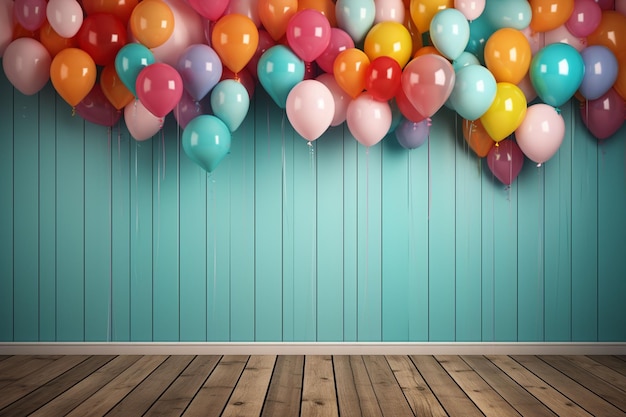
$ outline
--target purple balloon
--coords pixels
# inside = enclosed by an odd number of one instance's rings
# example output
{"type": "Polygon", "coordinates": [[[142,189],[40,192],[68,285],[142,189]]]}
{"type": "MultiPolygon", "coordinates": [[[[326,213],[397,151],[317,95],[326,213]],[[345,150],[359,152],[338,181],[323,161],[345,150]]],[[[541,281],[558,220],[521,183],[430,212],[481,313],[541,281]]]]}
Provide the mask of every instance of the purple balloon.
{"type": "Polygon", "coordinates": [[[608,91],[613,85],[617,79],[618,73],[618,63],[617,59],[611,50],[604,46],[598,45],[594,45],[586,48],[581,51],[581,55],[583,59],[585,70],[582,82],[579,88],[581,95],[589,100],[594,100],[600,97],[608,91]]]}
{"type": "Polygon", "coordinates": [[[219,81],[222,75],[223,66],[218,55],[210,46],[203,44],[195,44],[187,47],[180,57],[177,64],[177,68],[183,80],[184,89],[190,94],[192,98],[198,101],[205,97],[209,92],[219,81]]]}
{"type": "Polygon", "coordinates": [[[496,178],[504,184],[509,185],[517,178],[523,166],[524,160],[524,155],[522,151],[515,141],[511,139],[504,139],[491,148],[487,156],[488,167],[496,178]]]}
{"type": "Polygon", "coordinates": [[[15,0],[14,7],[14,14],[16,19],[20,24],[23,27],[28,30],[33,31],[41,28],[46,19],[47,0],[15,0]]]}
{"type": "Polygon", "coordinates": [[[626,116],[626,106],[623,100],[616,90],[612,88],[602,96],[595,100],[588,101],[582,104],[580,110],[582,121],[596,139],[604,139],[608,138],[617,132],[621,127],[626,116]]]}
{"type": "Polygon", "coordinates": [[[419,122],[413,122],[407,119],[403,119],[395,130],[395,134],[398,141],[401,146],[407,149],[414,149],[424,144],[428,138],[430,131],[430,122],[427,118],[419,122]]]}
{"type": "Polygon", "coordinates": [[[175,108],[173,112],[176,120],[181,128],[184,129],[191,120],[198,116],[202,114],[206,114],[204,100],[200,101],[195,101],[186,90],[183,94],[181,99],[175,108]]]}
{"type": "Polygon", "coordinates": [[[89,122],[100,125],[110,127],[117,123],[121,116],[121,111],[118,111],[110,102],[106,97],[99,84],[96,83],[92,89],[88,94],[76,107],[76,113],[89,122]]]}

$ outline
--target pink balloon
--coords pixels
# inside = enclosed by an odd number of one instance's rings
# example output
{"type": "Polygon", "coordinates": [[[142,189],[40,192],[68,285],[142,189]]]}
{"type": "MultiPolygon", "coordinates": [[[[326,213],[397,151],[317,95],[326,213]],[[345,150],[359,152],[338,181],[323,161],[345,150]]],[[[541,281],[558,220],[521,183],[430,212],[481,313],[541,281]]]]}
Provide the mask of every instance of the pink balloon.
{"type": "Polygon", "coordinates": [[[470,21],[477,19],[483,12],[485,8],[485,0],[454,0],[454,8],[458,9],[466,18],[470,21]]]}
{"type": "Polygon", "coordinates": [[[375,145],[382,140],[389,131],[392,120],[392,114],[391,109],[388,103],[376,100],[369,93],[365,92],[349,103],[346,116],[347,125],[349,130],[358,142],[367,147],[375,145]]]}
{"type": "Polygon", "coordinates": [[[529,72],[527,73],[523,79],[516,85],[524,94],[527,103],[532,102],[537,97],[537,93],[533,87],[529,72]]]}
{"type": "Polygon", "coordinates": [[[286,113],[289,121],[298,134],[309,141],[313,141],[320,137],[329,127],[334,115],[334,102],[332,94],[328,88],[322,83],[316,80],[304,80],[294,86],[288,94],[286,104],[286,113]]]}
{"type": "Polygon", "coordinates": [[[565,25],[571,34],[578,37],[585,37],[591,34],[599,25],[602,17],[602,10],[599,5],[593,0],[575,0],[573,12],[565,23],[565,25]]]}
{"type": "Polygon", "coordinates": [[[322,13],[317,10],[311,9],[306,9],[296,12],[289,20],[286,30],[286,37],[289,45],[297,56],[306,62],[312,62],[322,54],[328,46],[331,38],[331,28],[327,18],[322,13]]]}
{"type": "Polygon", "coordinates": [[[515,132],[517,143],[524,154],[530,159],[540,165],[550,159],[558,150],[563,140],[565,133],[565,123],[563,118],[554,107],[548,105],[543,103],[539,103],[528,107],[525,118],[515,132]]]}
{"type": "MultiPolygon", "coordinates": [[[[614,0],[593,0],[599,5],[602,10],[614,10],[616,7],[616,1],[614,0]]],[[[623,2],[623,0],[618,0],[618,2],[623,2]]]]}
{"type": "Polygon", "coordinates": [[[10,44],[13,39],[13,22],[14,4],[13,0],[0,0],[0,57],[2,57],[6,48],[10,44]]]}
{"type": "Polygon", "coordinates": [[[518,176],[523,166],[524,160],[524,155],[519,146],[514,140],[508,138],[499,142],[491,148],[487,156],[487,162],[490,170],[499,181],[506,185],[510,185],[518,176]]]}
{"type": "Polygon", "coordinates": [[[596,139],[607,139],[616,133],[621,127],[626,116],[626,105],[618,92],[611,87],[604,95],[597,99],[585,102],[581,105],[580,112],[583,122],[596,139]]]}
{"type": "Polygon", "coordinates": [[[173,111],[175,119],[183,130],[192,119],[202,114],[209,114],[205,110],[205,101],[196,102],[191,95],[185,91],[180,100],[173,111]]]}
{"type": "Polygon", "coordinates": [[[137,77],[136,84],[137,97],[151,113],[158,117],[165,117],[176,105],[181,100],[183,89],[183,83],[180,74],[170,65],[163,63],[155,63],[142,69],[137,77]]]}
{"type": "Polygon", "coordinates": [[[333,74],[334,61],[339,53],[347,49],[354,48],[355,45],[353,40],[347,32],[341,29],[332,27],[330,31],[330,40],[328,45],[322,53],[316,58],[316,62],[323,71],[330,74],[333,74]]]}
{"type": "Polygon", "coordinates": [[[570,32],[565,25],[562,25],[550,31],[544,32],[544,37],[545,45],[549,45],[555,43],[564,43],[569,45],[575,48],[579,52],[587,46],[587,42],[585,38],[581,38],[574,35],[570,32]]]}
{"type": "Polygon", "coordinates": [[[405,17],[405,8],[403,0],[375,0],[375,17],[374,24],[387,21],[391,21],[399,23],[404,25],[405,17]]]}
{"type": "Polygon", "coordinates": [[[318,76],[317,80],[323,83],[329,90],[333,96],[334,104],[334,114],[330,126],[337,126],[343,123],[346,119],[347,108],[352,98],[339,85],[332,74],[325,73],[318,76]]]}
{"type": "Polygon", "coordinates": [[[402,84],[402,89],[413,106],[418,112],[427,117],[431,117],[443,106],[450,95],[454,86],[455,78],[455,73],[451,63],[441,56],[433,54],[425,54],[411,60],[405,67],[401,78],[402,84]]]}
{"type": "Polygon", "coordinates": [[[3,68],[6,76],[13,86],[25,95],[33,95],[40,91],[48,81],[50,77],[51,58],[48,51],[41,43],[34,39],[30,38],[18,38],[9,44],[5,50],[2,62],[3,68]]]}
{"type": "Polygon", "coordinates": [[[203,0],[186,0],[189,5],[200,15],[210,20],[215,21],[223,15],[229,3],[229,0],[213,0],[209,1],[203,0]]]}
{"type": "Polygon", "coordinates": [[[261,21],[259,16],[258,7],[258,0],[231,0],[226,10],[225,14],[229,14],[236,13],[241,14],[250,18],[257,27],[257,28],[261,27],[261,21]]]}
{"type": "Polygon", "coordinates": [[[46,8],[47,4],[46,0],[15,0],[15,19],[26,29],[32,31],[39,29],[45,21],[46,17],[46,8]]]}
{"type": "Polygon", "coordinates": [[[116,109],[107,98],[102,90],[100,85],[97,82],[92,89],[87,95],[76,107],[76,113],[89,122],[100,125],[110,127],[117,123],[121,116],[121,112],[116,109]]]}
{"type": "Polygon", "coordinates": [[[535,32],[528,26],[520,31],[525,37],[528,41],[531,48],[531,53],[533,56],[541,49],[546,45],[544,32],[535,32]]]}
{"type": "Polygon", "coordinates": [[[81,5],[75,0],[50,0],[46,7],[46,14],[49,24],[56,33],[65,38],[71,38],[76,35],[83,22],[83,11],[81,5]]]}
{"type": "Polygon", "coordinates": [[[159,132],[163,125],[163,121],[162,118],[156,116],[146,109],[144,105],[139,100],[134,100],[124,108],[124,119],[129,132],[134,139],[138,141],[143,141],[149,139],[159,132]]]}

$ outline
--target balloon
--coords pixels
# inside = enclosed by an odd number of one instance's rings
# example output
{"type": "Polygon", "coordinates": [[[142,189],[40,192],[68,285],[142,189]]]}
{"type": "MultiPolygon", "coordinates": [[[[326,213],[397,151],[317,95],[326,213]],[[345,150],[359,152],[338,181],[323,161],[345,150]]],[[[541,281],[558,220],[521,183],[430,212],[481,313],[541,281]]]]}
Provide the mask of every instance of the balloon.
{"type": "MultiPolygon", "coordinates": [[[[614,7],[616,11],[617,11],[623,15],[626,16],[626,2],[622,1],[615,3],[614,7]]],[[[601,9],[602,9],[600,2],[599,2],[601,9]]],[[[609,10],[611,10],[611,8],[606,9],[609,10]]]]}
{"type": "Polygon", "coordinates": [[[213,172],[230,150],[231,144],[231,134],[226,125],[220,119],[215,116],[209,115],[200,115],[190,121],[183,131],[182,139],[182,143],[184,151],[189,158],[209,173],[213,172]]]}
{"type": "Polygon", "coordinates": [[[456,9],[450,8],[438,12],[431,21],[430,28],[430,36],[435,47],[446,57],[453,60],[457,58],[465,49],[469,41],[469,34],[470,30],[468,21],[462,13],[456,9]]]}
{"type": "Polygon", "coordinates": [[[604,95],[597,99],[584,102],[580,108],[580,112],[582,120],[585,125],[595,138],[599,139],[607,139],[616,133],[622,125],[626,116],[626,106],[623,99],[614,89],[610,89],[604,95]]]}
{"type": "Polygon", "coordinates": [[[309,9],[297,11],[288,22],[286,30],[286,36],[289,45],[296,55],[306,62],[311,62],[318,58],[326,49],[330,43],[331,33],[331,28],[329,23],[325,16],[317,10],[309,9]]]}
{"type": "Polygon", "coordinates": [[[602,45],[607,47],[613,52],[620,62],[626,57],[626,17],[618,12],[608,10],[602,12],[601,20],[595,31],[588,35],[587,40],[589,45],[602,45]]]}
{"type": "Polygon", "coordinates": [[[562,43],[549,44],[541,50],[533,57],[530,67],[530,75],[532,83],[538,95],[544,103],[557,107],[562,105],[572,97],[581,84],[584,74],[585,69],[583,59],[576,49],[569,45],[562,43]]]}
{"type": "Polygon", "coordinates": [[[423,145],[428,138],[430,133],[430,123],[427,119],[416,123],[404,118],[394,131],[398,143],[403,147],[407,149],[415,149],[423,145]]]}
{"type": "Polygon", "coordinates": [[[275,45],[275,43],[267,31],[262,29],[258,30],[259,38],[258,45],[256,50],[253,56],[250,60],[246,66],[246,68],[255,79],[258,79],[257,71],[259,59],[266,50],[275,45]]]}
{"type": "Polygon", "coordinates": [[[470,52],[464,51],[452,62],[453,67],[455,72],[464,67],[471,65],[480,65],[478,58],[470,52]]]}
{"type": "Polygon", "coordinates": [[[222,75],[222,64],[218,55],[212,48],[204,44],[195,44],[186,48],[180,58],[176,67],[181,76],[185,90],[197,101],[205,97],[214,86],[219,82],[222,75]]]}
{"type": "Polygon", "coordinates": [[[401,85],[402,70],[397,61],[390,57],[386,56],[380,56],[371,61],[370,65],[366,67],[365,78],[365,89],[372,95],[374,99],[381,101],[386,101],[392,99],[396,94],[401,85]]]}
{"type": "Polygon", "coordinates": [[[174,117],[180,127],[184,129],[192,119],[202,114],[209,114],[205,109],[204,101],[199,102],[195,100],[184,90],[181,99],[177,104],[173,111],[174,117]]]}
{"type": "Polygon", "coordinates": [[[49,0],[46,7],[46,14],[48,21],[54,30],[61,36],[65,38],[71,38],[77,34],[83,22],[83,11],[79,3],[75,0],[49,0]]]}
{"type": "Polygon", "coordinates": [[[121,112],[114,108],[103,92],[99,84],[95,84],[92,89],[87,95],[76,107],[76,113],[89,122],[100,125],[110,127],[117,123],[121,116],[121,112]]]}
{"type": "Polygon", "coordinates": [[[431,21],[437,12],[454,6],[454,0],[411,0],[409,9],[412,21],[414,22],[419,32],[422,33],[429,32],[431,21]]]}
{"type": "Polygon", "coordinates": [[[477,19],[483,12],[486,4],[486,0],[454,0],[454,8],[459,10],[465,17],[469,21],[477,19]]]}
{"type": "Polygon", "coordinates": [[[560,26],[547,32],[543,32],[544,38],[544,44],[547,45],[554,43],[562,43],[567,44],[573,47],[578,51],[580,51],[586,47],[587,45],[586,39],[578,37],[570,33],[565,25],[560,26]]]}
{"type": "Polygon", "coordinates": [[[231,71],[227,68],[224,68],[222,74],[220,81],[231,79],[240,83],[244,86],[247,91],[249,98],[254,97],[256,81],[252,75],[246,67],[240,72],[236,74],[231,71]]]}
{"type": "Polygon", "coordinates": [[[335,60],[333,74],[339,86],[347,92],[350,97],[355,98],[365,89],[366,79],[366,72],[367,68],[370,64],[370,60],[364,52],[356,48],[350,48],[340,53],[335,60]]]}
{"type": "Polygon", "coordinates": [[[619,68],[616,82],[614,83],[613,87],[624,100],[626,100],[626,58],[623,58],[619,64],[619,68]]]}
{"type": "Polygon", "coordinates": [[[583,97],[589,100],[594,100],[600,97],[608,91],[613,85],[617,79],[618,73],[618,62],[614,55],[607,47],[599,45],[593,45],[582,50],[581,55],[585,66],[584,75],[579,90],[583,97]]]}
{"type": "Polygon", "coordinates": [[[73,47],[77,47],[78,43],[76,37],[68,38],[64,38],[57,34],[47,20],[42,27],[40,31],[40,41],[48,51],[51,57],[55,57],[57,53],[66,48],[73,47]]]}
{"type": "Polygon", "coordinates": [[[588,36],[597,28],[600,23],[602,16],[602,10],[598,4],[593,0],[574,0],[574,8],[570,16],[565,23],[565,25],[569,31],[574,35],[581,38],[588,36]]]}
{"type": "Polygon", "coordinates": [[[105,97],[108,99],[115,109],[120,110],[132,101],[133,101],[134,97],[133,93],[126,87],[119,77],[113,64],[109,64],[103,68],[100,77],[100,86],[105,97]]]}
{"type": "Polygon", "coordinates": [[[172,110],[181,99],[183,90],[183,82],[181,76],[174,68],[167,64],[163,63],[156,63],[143,68],[137,78],[136,85],[137,97],[151,113],[158,117],[165,117],[172,110]]]}
{"type": "Polygon", "coordinates": [[[15,0],[14,15],[18,23],[28,30],[35,31],[41,27],[46,19],[46,8],[47,4],[46,0],[15,0]]]}
{"type": "Polygon", "coordinates": [[[212,32],[212,40],[211,44],[221,59],[223,64],[235,73],[241,71],[254,55],[257,49],[259,38],[258,29],[248,17],[236,14],[232,14],[224,16],[217,21],[212,32]]]}
{"type": "Polygon", "coordinates": [[[540,103],[529,106],[523,121],[515,131],[516,140],[523,153],[530,159],[538,164],[542,164],[551,158],[558,150],[563,140],[565,133],[565,123],[562,116],[556,109],[546,104],[540,103]]]}
{"type": "Polygon", "coordinates": [[[321,82],[316,80],[304,80],[295,86],[290,92],[287,98],[286,107],[286,113],[289,121],[298,134],[308,141],[313,141],[320,137],[329,127],[334,117],[334,101],[333,96],[329,89],[321,82]]]}
{"type": "Polygon", "coordinates": [[[325,16],[329,23],[331,27],[337,27],[335,4],[332,0],[298,0],[298,11],[303,10],[310,9],[317,10],[325,16]]]}
{"type": "Polygon", "coordinates": [[[15,88],[25,95],[33,95],[40,91],[46,84],[50,77],[51,58],[49,53],[41,43],[31,38],[20,38],[11,42],[5,50],[2,61],[4,72],[7,78],[15,88]]]}
{"type": "Polygon", "coordinates": [[[529,72],[517,85],[524,94],[524,95],[528,104],[537,98],[537,94],[532,84],[529,72]]]}
{"type": "Polygon", "coordinates": [[[257,28],[261,27],[261,21],[259,15],[258,6],[259,0],[230,0],[224,14],[240,14],[246,16],[252,20],[257,28]]]}
{"type": "Polygon", "coordinates": [[[400,67],[404,67],[411,57],[412,49],[412,40],[409,31],[402,24],[395,22],[382,22],[373,26],[367,34],[365,38],[363,50],[371,61],[384,55],[397,61],[400,67]]]}
{"type": "Polygon", "coordinates": [[[13,0],[0,0],[0,57],[2,57],[7,46],[14,40],[13,35],[13,24],[14,2],[13,0]]]}
{"type": "Polygon", "coordinates": [[[396,96],[394,97],[394,101],[400,112],[405,118],[412,122],[416,123],[421,121],[427,118],[416,109],[410,101],[402,87],[400,87],[397,92],[396,96]]]}
{"type": "Polygon", "coordinates": [[[606,10],[618,10],[620,5],[624,3],[620,0],[617,4],[614,0],[595,0],[603,11],[606,10]]]}
{"type": "Polygon", "coordinates": [[[528,26],[520,31],[527,39],[531,49],[531,53],[533,56],[542,48],[547,44],[548,44],[545,40],[545,32],[533,32],[528,26]]]}
{"type": "Polygon", "coordinates": [[[163,121],[162,118],[156,116],[146,109],[144,105],[139,100],[134,100],[124,108],[124,119],[128,130],[131,136],[138,141],[143,141],[149,139],[159,132],[163,125],[163,121]]]}
{"type": "Polygon", "coordinates": [[[494,141],[498,142],[504,139],[515,131],[523,121],[526,114],[527,104],[524,94],[516,85],[510,83],[503,82],[497,83],[496,96],[490,108],[479,118],[485,130],[494,141]]]}
{"type": "Polygon", "coordinates": [[[523,166],[524,160],[524,155],[519,146],[513,139],[506,139],[491,148],[487,156],[487,163],[490,170],[499,181],[506,185],[510,185],[518,176],[523,166]]]}
{"type": "Polygon", "coordinates": [[[293,15],[297,12],[298,6],[298,0],[258,0],[258,11],[260,20],[264,27],[270,34],[272,38],[276,41],[280,40],[285,35],[289,21],[293,15]]]}
{"type": "Polygon", "coordinates": [[[317,80],[323,83],[328,89],[332,95],[334,104],[334,112],[332,121],[330,122],[330,126],[337,126],[344,122],[346,118],[347,108],[351,100],[351,99],[347,94],[337,83],[333,75],[333,74],[324,73],[318,76],[317,80]]]}
{"type": "Polygon", "coordinates": [[[324,72],[332,74],[334,70],[334,63],[336,58],[339,53],[355,47],[354,42],[348,33],[341,29],[332,27],[330,31],[330,38],[328,46],[316,60],[316,62],[324,72]]]}
{"type": "Polygon", "coordinates": [[[122,21],[113,15],[105,13],[97,13],[89,15],[84,19],[83,24],[77,34],[76,39],[80,48],[89,54],[97,65],[104,66],[114,61],[118,52],[127,42],[127,35],[126,28],[122,21]]]}
{"type": "Polygon", "coordinates": [[[474,120],[469,120],[463,119],[462,130],[464,139],[478,157],[483,158],[487,156],[490,150],[494,147],[495,143],[493,139],[489,135],[484,128],[480,119],[474,120]]]}
{"type": "Polygon", "coordinates": [[[131,43],[122,47],[116,56],[114,63],[116,71],[120,79],[136,98],[137,95],[136,88],[136,81],[139,74],[144,68],[156,62],[153,53],[143,45],[136,43],[131,43]]]}
{"type": "Polygon", "coordinates": [[[486,1],[485,10],[481,18],[484,16],[487,21],[495,30],[503,28],[512,28],[521,30],[529,26],[532,16],[532,9],[527,0],[510,0],[506,1],[496,0],[486,1]]]}
{"type": "Polygon", "coordinates": [[[234,80],[223,80],[218,83],[212,91],[210,100],[213,113],[216,116],[226,124],[231,133],[236,131],[244,120],[249,111],[250,99],[247,90],[241,83],[234,80]]]}
{"type": "Polygon", "coordinates": [[[454,85],[450,97],[450,102],[452,106],[461,117],[470,120],[476,120],[481,116],[489,109],[495,98],[497,86],[496,80],[489,70],[482,66],[478,65],[471,65],[462,68],[457,71],[454,85]]]}
{"type": "Polygon", "coordinates": [[[213,0],[209,1],[201,0],[186,0],[189,5],[199,14],[203,17],[210,20],[215,21],[219,19],[223,15],[226,10],[230,0],[213,0]]]}
{"type": "Polygon", "coordinates": [[[161,0],[143,0],[134,8],[130,18],[130,29],[134,37],[141,43],[149,48],[155,48],[165,43],[173,33],[174,29],[174,15],[168,4],[161,0]]]}
{"type": "Polygon", "coordinates": [[[530,44],[524,34],[518,30],[509,28],[503,28],[496,31],[488,40],[485,47],[484,54],[485,64],[498,82],[508,82],[514,84],[519,83],[524,77],[528,71],[532,57],[530,44]]]}
{"type": "Polygon", "coordinates": [[[484,12],[479,18],[469,23],[470,31],[469,39],[465,50],[475,55],[480,62],[484,62],[484,50],[487,40],[489,39],[496,29],[488,20],[484,12]]]}
{"type": "Polygon", "coordinates": [[[375,3],[375,17],[374,24],[385,22],[396,22],[404,25],[405,19],[405,8],[404,4],[402,0],[376,0],[375,3]]]}
{"type": "Polygon", "coordinates": [[[455,74],[452,65],[443,57],[436,55],[422,55],[410,61],[404,69],[401,81],[404,92],[415,109],[424,116],[429,117],[435,114],[437,110],[442,107],[451,94],[455,81],[455,74]]]}
{"type": "Polygon", "coordinates": [[[303,61],[299,58],[287,47],[283,45],[275,45],[267,50],[260,58],[258,66],[258,73],[259,81],[266,91],[278,106],[284,109],[289,91],[297,84],[303,80],[305,70],[303,61]]]}
{"type": "Polygon", "coordinates": [[[125,24],[127,24],[129,20],[133,10],[138,5],[138,0],[82,0],[82,5],[87,15],[98,13],[108,13],[112,14],[121,20],[125,24]]]}
{"type": "Polygon", "coordinates": [[[50,78],[55,89],[59,94],[70,106],[75,107],[91,90],[95,84],[97,71],[96,66],[92,58],[83,50],[76,48],[68,48],[59,52],[53,59],[50,68],[50,78]]]}
{"type": "Polygon", "coordinates": [[[389,101],[389,105],[392,113],[392,121],[388,133],[393,133],[400,124],[402,121],[406,119],[402,114],[395,100],[396,99],[389,101]]]}
{"type": "Polygon", "coordinates": [[[532,16],[529,27],[536,32],[545,32],[556,28],[564,24],[569,18],[574,10],[574,0],[529,0],[532,12],[532,16]]]}
{"type": "Polygon", "coordinates": [[[367,147],[377,144],[388,132],[391,125],[392,117],[391,110],[388,103],[375,100],[369,93],[365,92],[350,102],[347,109],[346,122],[349,130],[358,142],[367,147]]]}
{"type": "Polygon", "coordinates": [[[374,0],[337,0],[336,5],[336,17],[338,27],[344,30],[348,33],[355,43],[359,43],[369,31],[373,25],[376,17],[376,9],[374,0]]]}

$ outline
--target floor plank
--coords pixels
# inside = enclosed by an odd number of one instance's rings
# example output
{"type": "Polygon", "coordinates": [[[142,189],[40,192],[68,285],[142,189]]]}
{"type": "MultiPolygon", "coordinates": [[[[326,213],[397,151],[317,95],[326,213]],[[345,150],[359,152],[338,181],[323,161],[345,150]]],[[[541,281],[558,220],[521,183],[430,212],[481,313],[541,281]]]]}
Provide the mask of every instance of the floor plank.
{"type": "Polygon", "coordinates": [[[615,356],[592,356],[589,358],[609,368],[614,371],[626,376],[626,362],[622,360],[615,356]]]}
{"type": "Polygon", "coordinates": [[[447,414],[441,405],[409,358],[403,355],[394,355],[386,357],[391,369],[413,412],[417,416],[445,417],[447,414]]]}
{"type": "Polygon", "coordinates": [[[383,356],[375,355],[369,355],[364,357],[364,362],[371,382],[383,415],[393,415],[398,416],[411,415],[412,411],[401,389],[398,384],[392,371],[387,361],[383,356]]]}
{"type": "Polygon", "coordinates": [[[36,356],[16,355],[8,358],[4,361],[0,362],[0,389],[42,368],[60,358],[60,356],[36,356]]]}
{"type": "Polygon", "coordinates": [[[0,355],[0,361],[2,361],[11,357],[11,355],[0,355]]]}
{"type": "Polygon", "coordinates": [[[586,356],[566,356],[565,358],[573,363],[585,371],[590,373],[598,377],[623,391],[626,391],[626,376],[620,373],[608,366],[606,366],[591,358],[586,356]]]}
{"type": "Polygon", "coordinates": [[[300,355],[282,355],[277,358],[275,368],[270,383],[268,392],[262,412],[262,417],[269,417],[296,416],[300,414],[300,409],[304,368],[304,356],[300,355]]]}
{"type": "Polygon", "coordinates": [[[220,416],[238,381],[250,356],[227,356],[222,357],[220,361],[182,415],[186,417],[201,417],[220,416]]]}
{"type": "Polygon", "coordinates": [[[366,367],[361,356],[344,356],[342,355],[333,357],[333,365],[335,376],[335,380],[339,413],[342,417],[381,417],[382,413],[372,386],[370,382],[366,367]]]}
{"type": "Polygon", "coordinates": [[[231,396],[222,415],[223,417],[242,416],[260,416],[277,356],[267,355],[260,356],[252,356],[244,369],[240,379],[231,396]]]}
{"type": "Polygon", "coordinates": [[[301,415],[302,417],[317,416],[333,417],[339,415],[335,385],[334,381],[333,358],[329,355],[314,355],[305,357],[305,367],[303,385],[301,415]]]}

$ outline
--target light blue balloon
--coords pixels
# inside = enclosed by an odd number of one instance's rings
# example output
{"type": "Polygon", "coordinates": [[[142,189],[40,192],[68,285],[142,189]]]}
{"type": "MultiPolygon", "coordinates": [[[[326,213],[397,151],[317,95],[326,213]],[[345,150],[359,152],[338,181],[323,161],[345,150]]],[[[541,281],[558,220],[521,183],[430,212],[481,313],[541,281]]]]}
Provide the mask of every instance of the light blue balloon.
{"type": "Polygon", "coordinates": [[[213,172],[226,155],[229,153],[231,145],[231,133],[225,123],[215,116],[211,115],[200,115],[191,120],[187,125],[183,131],[182,138],[182,143],[184,151],[189,158],[208,172],[213,172]]]}
{"type": "Polygon", "coordinates": [[[257,70],[259,81],[265,90],[279,107],[285,109],[287,97],[292,88],[297,84],[303,80],[305,72],[305,66],[303,61],[289,48],[283,45],[275,45],[266,50],[261,56],[259,60],[257,70]]]}
{"type": "Polygon", "coordinates": [[[470,30],[470,34],[467,46],[466,45],[465,51],[469,52],[476,56],[480,63],[484,65],[484,50],[486,43],[490,36],[497,30],[492,26],[483,13],[476,19],[469,23],[470,30]]]}
{"type": "Polygon", "coordinates": [[[453,60],[459,57],[467,46],[469,40],[470,30],[469,23],[463,14],[457,9],[451,8],[447,8],[436,13],[432,19],[430,25],[430,36],[433,44],[441,54],[448,58],[453,60]]]}
{"type": "Polygon", "coordinates": [[[136,81],[141,70],[155,62],[155,58],[153,54],[148,48],[141,44],[137,43],[130,43],[123,46],[116,55],[114,63],[117,74],[122,82],[131,92],[137,98],[136,87],[136,81]]]}
{"type": "Polygon", "coordinates": [[[532,59],[529,70],[531,82],[540,99],[545,103],[554,107],[559,107],[565,103],[573,96],[580,86],[584,77],[585,67],[582,57],[578,51],[573,47],[564,43],[552,43],[539,50],[532,59]]]}
{"type": "Polygon", "coordinates": [[[374,24],[376,15],[376,8],[374,0],[337,0],[335,7],[336,18],[338,27],[348,33],[355,43],[357,43],[364,39],[364,38],[374,24]]]}
{"type": "Polygon", "coordinates": [[[482,116],[489,108],[495,99],[497,88],[497,83],[495,78],[487,68],[479,65],[471,65],[459,69],[456,73],[455,83],[450,98],[450,102],[458,114],[465,119],[470,120],[475,120],[482,116]]]}
{"type": "Polygon", "coordinates": [[[471,65],[480,65],[478,58],[473,54],[464,50],[452,63],[455,72],[464,67],[471,65]]]}
{"type": "Polygon", "coordinates": [[[246,89],[241,83],[231,79],[227,79],[219,82],[212,90],[210,101],[213,114],[222,120],[227,126],[231,132],[237,130],[246,117],[249,109],[250,101],[248,93],[246,89]]]}
{"type": "Polygon", "coordinates": [[[484,13],[480,16],[484,16],[487,20],[495,29],[510,28],[521,30],[529,26],[532,15],[532,10],[528,0],[509,0],[505,1],[499,0],[490,0],[486,2],[484,13]]]}
{"type": "Polygon", "coordinates": [[[583,79],[579,88],[580,94],[588,100],[593,100],[597,99],[603,95],[612,87],[616,80],[618,75],[618,62],[611,50],[604,46],[600,45],[594,45],[584,48],[580,53],[584,62],[585,70],[583,79]]]}

